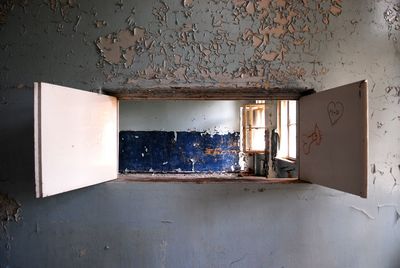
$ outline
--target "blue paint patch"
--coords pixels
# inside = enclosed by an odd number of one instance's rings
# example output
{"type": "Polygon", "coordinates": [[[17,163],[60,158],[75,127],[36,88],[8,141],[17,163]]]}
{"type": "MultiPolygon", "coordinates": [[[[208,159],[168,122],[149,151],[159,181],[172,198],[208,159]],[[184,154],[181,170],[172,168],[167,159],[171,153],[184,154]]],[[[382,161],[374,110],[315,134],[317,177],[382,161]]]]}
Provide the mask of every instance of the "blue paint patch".
{"type": "Polygon", "coordinates": [[[223,135],[217,134],[212,135],[202,132],[193,132],[153,131],[120,131],[119,152],[119,172],[188,172],[192,171],[199,172],[231,172],[240,170],[239,161],[239,142],[240,136],[239,132],[224,134],[223,135]]]}

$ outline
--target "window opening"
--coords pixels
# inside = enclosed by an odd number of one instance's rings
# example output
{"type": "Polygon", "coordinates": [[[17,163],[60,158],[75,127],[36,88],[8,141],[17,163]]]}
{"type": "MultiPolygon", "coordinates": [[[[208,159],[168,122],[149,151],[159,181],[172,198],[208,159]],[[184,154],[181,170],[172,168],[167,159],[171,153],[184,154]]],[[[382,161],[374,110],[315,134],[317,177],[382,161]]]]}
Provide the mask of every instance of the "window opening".
{"type": "MultiPolygon", "coordinates": [[[[162,100],[247,100],[259,105],[264,103],[254,100],[265,99],[265,114],[257,110],[253,116],[250,128],[253,133],[265,119],[265,140],[264,163],[268,163],[269,150],[275,152],[270,143],[278,144],[280,139],[279,153],[288,159],[298,156],[299,178],[308,181],[365,197],[367,193],[368,149],[368,90],[366,81],[360,81],[315,94],[313,90],[271,89],[256,88],[250,89],[230,88],[214,90],[202,89],[171,88],[170,90],[157,89],[130,92],[126,90],[111,96],[97,94],[76,89],[39,82],[34,84],[34,129],[35,151],[35,175],[36,197],[43,197],[100,183],[122,177],[117,174],[117,165],[121,158],[116,155],[118,143],[117,136],[120,114],[119,104],[121,100],[155,99],[162,100]],[[113,149],[115,153],[112,161],[103,161],[103,154],[108,155],[110,143],[114,144],[113,149]],[[276,101],[281,99],[298,100],[300,105],[289,101],[276,101]],[[115,126],[112,136],[108,128],[109,124],[115,126]],[[315,142],[315,136],[322,137],[322,141],[315,142]],[[296,138],[301,141],[296,151],[296,138]],[[269,139],[268,130],[273,130],[269,139]],[[271,107],[270,100],[276,105],[271,107]],[[278,119],[271,115],[278,114],[278,119]],[[274,124],[279,131],[275,132],[274,124]],[[358,165],[353,164],[355,158],[358,165]],[[345,170],[340,174],[336,172],[345,170]],[[85,141],[88,136],[90,141],[85,141]]],[[[227,141],[228,147],[219,148],[206,147],[205,154],[214,156],[221,155],[224,150],[228,153],[236,154],[239,146],[227,141]],[[237,148],[228,148],[232,145],[237,148]]],[[[195,170],[197,160],[189,154],[190,170],[195,170]]],[[[220,177],[206,176],[204,182],[220,181],[220,177]]],[[[168,133],[174,135],[165,135],[167,140],[181,139],[173,133],[168,133]]],[[[215,114],[222,115],[227,111],[219,106],[215,114]]],[[[182,148],[187,145],[195,147],[200,143],[187,143],[183,141],[182,148]]],[[[262,156],[261,152],[248,152],[249,156],[262,156]]],[[[253,177],[244,179],[252,180],[255,178],[269,184],[269,180],[253,177]]],[[[260,149],[258,143],[249,143],[255,148],[260,149]]],[[[196,183],[202,183],[201,179],[189,179],[196,183]]],[[[242,120],[227,120],[239,124],[242,120]]],[[[240,106],[235,109],[239,117],[240,106]]],[[[289,167],[284,169],[288,172],[294,169],[289,167]]],[[[237,130],[241,133],[243,128],[238,126],[237,130]]],[[[154,147],[163,144],[162,139],[154,147]]],[[[139,117],[147,112],[138,112],[139,117]]],[[[146,176],[147,181],[154,176],[146,176]]],[[[278,178],[270,181],[279,182],[278,178]]],[[[128,180],[136,179],[128,176],[128,180]]],[[[290,181],[300,182],[292,178],[290,181]]],[[[223,137],[220,141],[227,142],[223,137]]],[[[193,111],[192,105],[188,111],[193,111]]]]}

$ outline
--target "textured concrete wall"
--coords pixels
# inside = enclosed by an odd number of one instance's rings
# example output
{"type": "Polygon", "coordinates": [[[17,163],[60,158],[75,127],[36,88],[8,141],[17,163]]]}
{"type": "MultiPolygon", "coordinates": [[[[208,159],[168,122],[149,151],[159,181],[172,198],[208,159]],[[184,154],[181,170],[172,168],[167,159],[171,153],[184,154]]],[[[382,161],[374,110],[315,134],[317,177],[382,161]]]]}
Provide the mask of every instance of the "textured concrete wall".
{"type": "Polygon", "coordinates": [[[0,149],[0,211],[2,227],[0,233],[0,267],[287,267],[400,267],[400,233],[399,214],[400,144],[399,7],[397,1],[292,1],[190,1],[19,1],[8,0],[0,3],[0,149]],[[23,87],[40,80],[91,90],[160,86],[171,84],[227,86],[232,83],[240,86],[257,85],[269,86],[280,85],[309,86],[320,90],[365,78],[369,80],[370,128],[370,152],[369,199],[364,199],[314,185],[283,185],[267,186],[235,184],[221,185],[108,183],[40,200],[34,199],[33,170],[32,91],[23,87]]]}

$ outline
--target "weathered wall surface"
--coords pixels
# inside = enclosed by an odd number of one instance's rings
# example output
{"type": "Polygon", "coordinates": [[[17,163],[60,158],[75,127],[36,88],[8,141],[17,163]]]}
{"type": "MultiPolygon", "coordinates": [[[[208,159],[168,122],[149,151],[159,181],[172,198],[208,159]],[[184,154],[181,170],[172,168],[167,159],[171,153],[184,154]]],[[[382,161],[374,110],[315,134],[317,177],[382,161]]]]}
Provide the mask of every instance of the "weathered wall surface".
{"type": "Polygon", "coordinates": [[[240,105],[247,103],[244,101],[189,101],[121,101],[119,106],[120,114],[120,122],[119,126],[120,130],[147,131],[195,131],[206,132],[210,134],[225,134],[231,132],[236,132],[240,131],[239,123],[240,121],[240,105]]]}
{"type": "Polygon", "coordinates": [[[121,101],[119,106],[120,112],[119,171],[124,172],[209,172],[230,172],[239,170],[239,139],[240,105],[245,102],[237,101],[121,101]]]}
{"type": "Polygon", "coordinates": [[[198,172],[230,172],[239,170],[239,139],[240,105],[245,102],[237,101],[120,101],[120,114],[119,171],[124,172],[187,172],[191,171],[198,172]]]}
{"type": "Polygon", "coordinates": [[[8,1],[0,3],[0,149],[0,203],[2,215],[0,267],[305,267],[399,267],[400,218],[399,209],[400,149],[399,3],[395,1],[283,1],[158,1],[8,1]],[[218,185],[109,183],[40,200],[34,200],[33,171],[32,91],[23,87],[40,80],[91,90],[176,85],[216,85],[309,86],[320,90],[362,79],[369,79],[370,129],[370,153],[369,196],[367,200],[314,185],[285,185],[262,187],[255,185],[218,185]]]}
{"type": "Polygon", "coordinates": [[[239,154],[240,150],[239,143],[240,133],[236,132],[224,134],[215,134],[211,135],[205,132],[191,131],[121,131],[119,135],[119,169],[121,173],[138,172],[224,172],[237,172],[240,170],[239,161],[239,154]]]}

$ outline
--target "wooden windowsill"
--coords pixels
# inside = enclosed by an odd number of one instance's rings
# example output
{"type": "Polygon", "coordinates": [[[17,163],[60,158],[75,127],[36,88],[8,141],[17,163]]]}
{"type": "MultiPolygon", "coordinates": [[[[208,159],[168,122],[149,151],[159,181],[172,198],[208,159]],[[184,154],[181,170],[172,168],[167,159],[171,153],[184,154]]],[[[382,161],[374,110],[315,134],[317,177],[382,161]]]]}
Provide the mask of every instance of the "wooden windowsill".
{"type": "Polygon", "coordinates": [[[294,159],[287,158],[283,157],[275,157],[275,159],[279,160],[292,164],[296,164],[296,160],[294,159]]]}
{"type": "Polygon", "coordinates": [[[271,152],[267,150],[268,151],[264,150],[249,150],[247,151],[243,151],[243,153],[250,154],[250,155],[258,153],[256,154],[265,154],[265,153],[269,154],[271,152]]]}
{"type": "Polygon", "coordinates": [[[204,174],[200,173],[190,174],[163,174],[141,173],[137,173],[133,174],[119,174],[117,182],[152,182],[156,183],[160,182],[165,183],[184,183],[207,184],[239,183],[275,184],[281,184],[304,183],[309,183],[296,178],[269,178],[254,176],[240,176],[237,174],[204,174]]]}

